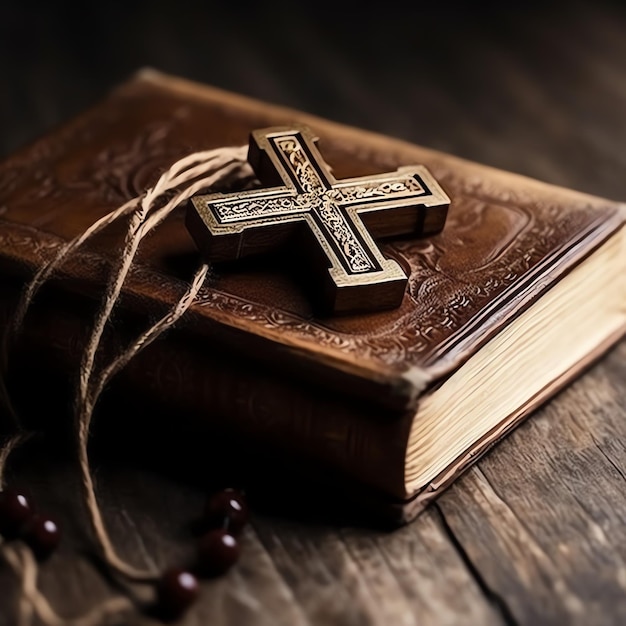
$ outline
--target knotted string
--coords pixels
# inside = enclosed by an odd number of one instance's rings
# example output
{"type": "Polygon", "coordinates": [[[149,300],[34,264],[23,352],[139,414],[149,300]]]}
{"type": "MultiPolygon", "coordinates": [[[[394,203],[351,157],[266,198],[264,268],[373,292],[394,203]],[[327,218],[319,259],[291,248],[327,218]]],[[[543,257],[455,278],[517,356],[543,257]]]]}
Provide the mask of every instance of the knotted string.
{"type": "MultiPolygon", "coordinates": [[[[90,522],[104,561],[113,570],[133,582],[153,583],[158,579],[160,573],[130,565],[117,554],[108,533],[99,507],[89,461],[88,442],[94,408],[106,384],[136,355],[177,322],[193,303],[209,273],[209,265],[201,264],[182,297],[164,316],[144,332],[129,346],[98,372],[93,368],[105,327],[117,302],[142,240],[157,227],[178,207],[199,191],[234,180],[247,181],[252,179],[253,173],[246,159],[246,146],[221,148],[192,154],[176,162],[163,174],[152,188],[99,219],[80,235],[62,246],[50,260],[42,265],[23,291],[0,348],[0,396],[16,430],[0,450],[0,489],[3,485],[4,471],[8,457],[27,437],[6,390],[5,382],[10,348],[20,333],[28,310],[38,291],[59,266],[77,249],[93,236],[120,219],[129,218],[121,255],[112,268],[102,301],[81,359],[74,411],[76,424],[77,447],[83,492],[90,522]],[[163,204],[163,200],[172,193],[172,197],[163,204]]],[[[72,620],[66,620],[58,616],[37,588],[37,563],[26,546],[3,544],[2,555],[21,578],[22,591],[20,613],[23,624],[30,623],[33,609],[46,624],[56,625],[90,626],[111,612],[128,609],[131,605],[129,598],[113,598],[86,615],[72,620]]]]}

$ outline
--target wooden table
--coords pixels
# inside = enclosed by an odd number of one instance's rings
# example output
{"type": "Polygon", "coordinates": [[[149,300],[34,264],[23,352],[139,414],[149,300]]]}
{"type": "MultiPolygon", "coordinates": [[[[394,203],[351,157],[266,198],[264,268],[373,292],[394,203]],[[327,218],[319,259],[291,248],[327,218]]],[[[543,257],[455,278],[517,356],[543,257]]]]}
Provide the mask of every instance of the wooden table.
{"type": "MultiPolygon", "coordinates": [[[[157,2],[128,2],[124,16],[113,2],[74,8],[75,26],[64,3],[8,6],[0,23],[0,151],[6,154],[102,96],[106,89],[146,63],[164,70],[393,135],[505,169],[612,198],[626,199],[626,11],[617,4],[553,4],[483,10],[430,8],[419,11],[390,6],[390,13],[343,19],[339,2],[313,9],[209,6],[177,3],[168,11],[157,2]]],[[[295,520],[283,514],[257,513],[243,540],[243,560],[227,577],[203,584],[201,601],[188,615],[184,624],[286,625],[626,624],[626,342],[622,344],[518,429],[452,487],[414,524],[391,533],[327,522],[295,520]]],[[[104,460],[96,471],[103,510],[119,552],[134,563],[162,567],[187,557],[192,546],[185,523],[201,510],[204,495],[195,483],[104,460]]],[[[41,569],[40,587],[62,615],[78,614],[117,591],[90,559],[75,469],[43,444],[14,467],[15,478],[28,483],[42,507],[58,515],[67,533],[62,549],[41,569]]],[[[0,626],[15,624],[16,580],[4,564],[0,568],[0,626]]],[[[152,623],[152,619],[138,615],[114,623],[152,623]]]]}

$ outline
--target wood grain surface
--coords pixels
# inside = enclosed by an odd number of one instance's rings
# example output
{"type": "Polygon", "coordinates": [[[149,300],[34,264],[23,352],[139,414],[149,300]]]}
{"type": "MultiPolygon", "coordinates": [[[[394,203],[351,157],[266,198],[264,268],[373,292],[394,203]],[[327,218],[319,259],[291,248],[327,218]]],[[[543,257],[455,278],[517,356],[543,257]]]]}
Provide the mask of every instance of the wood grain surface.
{"type": "MultiPolygon", "coordinates": [[[[182,1],[173,6],[130,0],[123,11],[117,3],[4,3],[0,23],[0,152],[6,155],[102,97],[113,85],[145,65],[396,136],[488,164],[619,200],[626,200],[626,9],[619,3],[526,3],[521,7],[491,3],[481,10],[447,3],[439,8],[386,3],[372,12],[344,3],[305,5],[211,5],[182,1]]],[[[283,508],[258,510],[243,537],[243,560],[227,577],[203,583],[201,600],[184,621],[185,625],[283,625],[626,624],[626,346],[624,342],[494,449],[410,526],[390,533],[347,524],[326,511],[322,521],[289,514],[289,492],[283,508]]],[[[103,511],[119,552],[134,563],[163,568],[194,553],[190,523],[203,508],[202,480],[150,469],[140,462],[121,462],[112,448],[98,456],[96,474],[103,511]]],[[[43,440],[24,452],[10,468],[11,479],[30,488],[41,508],[56,514],[66,531],[62,548],[40,570],[40,587],[62,615],[77,615],[119,591],[92,559],[74,464],[66,450],[43,440]]],[[[17,581],[5,565],[0,565],[0,626],[16,624],[17,581]]],[[[116,624],[151,624],[155,620],[137,613],[110,621],[116,624]]]]}

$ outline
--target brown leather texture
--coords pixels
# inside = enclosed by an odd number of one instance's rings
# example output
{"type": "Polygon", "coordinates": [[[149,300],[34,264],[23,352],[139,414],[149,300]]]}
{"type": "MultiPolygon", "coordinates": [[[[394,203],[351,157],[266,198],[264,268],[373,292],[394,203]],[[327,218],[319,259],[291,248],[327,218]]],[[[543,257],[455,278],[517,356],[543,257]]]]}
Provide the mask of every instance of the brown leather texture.
{"type": "MultiPolygon", "coordinates": [[[[452,199],[447,225],[440,235],[423,239],[399,239],[382,244],[383,253],[399,262],[411,277],[401,306],[393,311],[366,315],[318,318],[312,310],[294,259],[279,256],[216,268],[216,277],[193,309],[192,328],[232,345],[234,349],[280,363],[360,396],[369,394],[373,401],[399,409],[413,408],[423,387],[452,371],[551,284],[541,276],[557,279],[623,223],[623,215],[615,203],[532,181],[401,142],[157,74],[144,72],[118,89],[107,101],[0,165],[0,205],[6,222],[0,231],[0,249],[5,259],[37,265],[39,252],[31,248],[39,236],[11,224],[21,224],[64,239],[75,236],[100,216],[141,192],[174,160],[195,150],[246,143],[252,129],[298,122],[308,124],[320,138],[319,146],[337,178],[391,171],[402,165],[425,164],[452,199]]],[[[198,260],[195,246],[184,226],[183,210],[147,241],[141,253],[142,270],[136,271],[126,290],[148,310],[171,303],[198,260]]],[[[88,251],[108,256],[119,244],[119,230],[112,229],[89,245],[88,251]]],[[[66,273],[89,283],[93,272],[81,262],[66,265],[66,273]]]]}
{"type": "MultiPolygon", "coordinates": [[[[337,179],[392,171],[403,165],[425,164],[451,198],[448,220],[442,234],[423,239],[402,238],[382,243],[381,250],[409,273],[409,283],[401,307],[384,313],[317,318],[302,286],[297,261],[280,254],[218,266],[183,325],[129,368],[128,381],[201,415],[214,406],[211,419],[228,420],[248,436],[299,452],[398,499],[404,498],[404,451],[420,395],[455,370],[519,313],[624,224],[624,212],[617,203],[534,181],[395,140],[151,72],[144,72],[115,91],[104,103],[0,164],[0,272],[24,278],[52,254],[64,241],[80,233],[97,218],[142,192],[175,160],[195,150],[247,143],[251,130],[297,123],[309,125],[320,138],[319,147],[337,179]]],[[[160,314],[180,297],[200,258],[179,211],[148,239],[126,284],[117,318],[160,314]]],[[[97,298],[106,275],[108,261],[120,245],[120,228],[111,228],[69,259],[53,280],[72,303],[77,294],[97,298]]],[[[55,358],[75,359],[76,341],[87,321],[58,299],[39,320],[33,342],[49,343],[55,358]]],[[[515,419],[477,445],[480,452],[513,424],[515,419]]],[[[470,461],[461,458],[440,482],[444,485],[470,461]]]]}

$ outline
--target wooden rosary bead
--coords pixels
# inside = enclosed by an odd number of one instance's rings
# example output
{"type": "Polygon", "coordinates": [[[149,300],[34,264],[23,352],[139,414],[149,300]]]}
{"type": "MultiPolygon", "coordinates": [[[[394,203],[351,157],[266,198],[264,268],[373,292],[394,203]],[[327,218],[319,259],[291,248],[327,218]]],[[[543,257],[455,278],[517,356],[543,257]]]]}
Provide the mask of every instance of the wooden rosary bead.
{"type": "Polygon", "coordinates": [[[22,493],[13,489],[6,489],[0,493],[0,535],[6,539],[13,539],[19,536],[22,526],[31,520],[34,514],[33,509],[27,497],[22,493]]]}
{"type": "Polygon", "coordinates": [[[197,579],[192,573],[180,568],[171,568],[163,574],[157,586],[158,612],[166,619],[175,619],[179,617],[194,603],[198,596],[199,592],[199,587],[197,579]]]}
{"type": "Polygon", "coordinates": [[[31,549],[38,560],[45,560],[58,546],[61,539],[61,533],[59,528],[55,521],[47,517],[36,515],[23,527],[22,536],[23,540],[31,549]]]}
{"type": "Polygon", "coordinates": [[[222,526],[227,522],[227,529],[232,534],[237,534],[243,529],[249,519],[249,510],[244,496],[239,490],[228,488],[214,494],[208,499],[204,513],[204,519],[207,524],[214,527],[222,526]]]}
{"type": "Polygon", "coordinates": [[[219,528],[208,532],[200,538],[198,545],[198,553],[199,567],[202,573],[212,576],[216,576],[224,573],[230,569],[237,561],[240,555],[240,548],[239,544],[234,536],[224,529],[219,528]]]}

